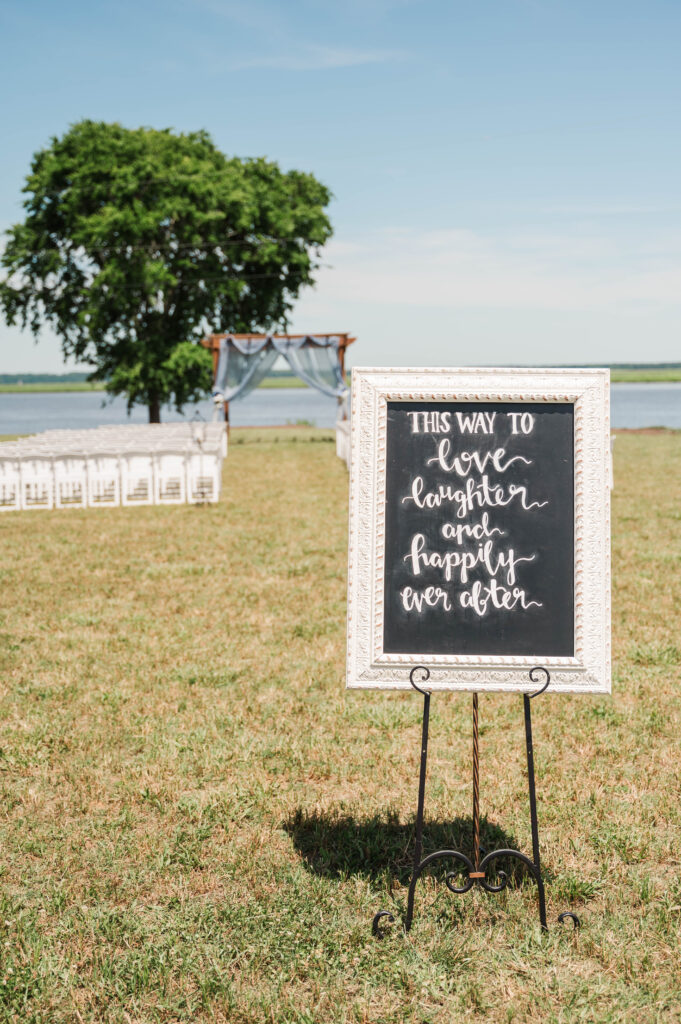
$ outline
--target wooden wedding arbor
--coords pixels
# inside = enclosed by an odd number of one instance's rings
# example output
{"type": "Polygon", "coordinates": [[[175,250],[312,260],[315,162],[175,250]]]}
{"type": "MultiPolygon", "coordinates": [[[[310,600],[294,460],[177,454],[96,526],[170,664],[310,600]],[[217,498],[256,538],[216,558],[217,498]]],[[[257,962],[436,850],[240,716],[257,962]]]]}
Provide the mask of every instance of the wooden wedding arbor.
{"type": "MultiPolygon", "coordinates": [[[[339,380],[345,383],[345,355],[347,347],[357,339],[346,331],[320,334],[243,334],[213,333],[204,338],[201,344],[211,351],[213,362],[213,375],[218,389],[216,396],[218,403],[223,389],[221,385],[217,385],[217,378],[221,355],[227,347],[242,354],[250,349],[258,353],[268,350],[274,350],[270,354],[281,354],[287,359],[294,373],[311,386],[320,388],[321,381],[315,379],[316,374],[302,371],[294,359],[289,357],[289,353],[297,353],[305,349],[310,353],[316,350],[333,350],[337,356],[337,373],[339,380]]],[[[225,421],[229,424],[229,397],[225,396],[223,404],[225,421]]]]}

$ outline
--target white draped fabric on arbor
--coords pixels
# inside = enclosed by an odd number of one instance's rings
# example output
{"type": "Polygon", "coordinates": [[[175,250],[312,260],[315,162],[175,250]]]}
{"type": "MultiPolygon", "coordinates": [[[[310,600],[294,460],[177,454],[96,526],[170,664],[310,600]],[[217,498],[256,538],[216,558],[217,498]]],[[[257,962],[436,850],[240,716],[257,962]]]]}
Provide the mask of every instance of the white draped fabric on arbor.
{"type": "Polygon", "coordinates": [[[228,335],[220,339],[213,391],[214,398],[228,402],[244,397],[266,377],[278,357],[283,355],[294,374],[310,386],[330,397],[341,399],[347,392],[340,353],[343,336],[267,336],[242,338],[228,335]]]}

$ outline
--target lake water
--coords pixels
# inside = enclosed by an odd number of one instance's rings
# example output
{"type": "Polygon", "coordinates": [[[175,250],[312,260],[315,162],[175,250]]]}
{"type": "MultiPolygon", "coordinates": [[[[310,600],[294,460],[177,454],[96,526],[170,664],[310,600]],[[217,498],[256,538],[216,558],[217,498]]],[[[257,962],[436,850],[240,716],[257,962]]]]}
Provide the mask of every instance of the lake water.
{"type": "MultiPolygon", "coordinates": [[[[147,410],[137,406],[128,418],[124,399],[109,400],[100,392],[71,392],[73,393],[0,394],[0,434],[27,434],[55,428],[84,428],[107,424],[147,422],[147,410]]],[[[231,425],[236,426],[277,426],[304,420],[321,427],[333,427],[336,416],[336,401],[308,388],[288,389],[257,389],[244,400],[233,403],[230,409],[231,425]]],[[[681,383],[661,383],[657,384],[616,384],[611,387],[611,420],[613,429],[661,426],[681,429],[681,383]]],[[[211,420],[213,412],[212,402],[207,401],[195,406],[186,406],[183,416],[166,407],[161,414],[164,421],[190,420],[197,412],[206,420],[211,420]]]]}

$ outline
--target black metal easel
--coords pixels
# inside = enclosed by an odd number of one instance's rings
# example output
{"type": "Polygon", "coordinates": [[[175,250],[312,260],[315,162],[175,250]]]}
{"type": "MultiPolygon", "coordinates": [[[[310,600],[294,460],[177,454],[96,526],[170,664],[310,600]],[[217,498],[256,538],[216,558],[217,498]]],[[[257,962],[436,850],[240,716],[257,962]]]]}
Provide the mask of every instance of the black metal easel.
{"type": "MultiPolygon", "coordinates": [[[[541,873],[539,845],[530,701],[544,692],[550,684],[550,674],[545,667],[535,667],[529,673],[530,682],[538,682],[537,673],[543,673],[546,678],[544,685],[533,693],[523,695],[532,842],[532,859],[518,850],[507,848],[486,852],[480,848],[478,692],[473,694],[473,859],[456,850],[439,850],[422,858],[422,842],[431,691],[423,689],[415,682],[415,673],[422,673],[421,682],[426,683],[430,676],[429,668],[417,666],[410,671],[411,686],[424,696],[420,772],[413,869],[408,892],[407,913],[404,922],[404,931],[409,932],[413,920],[416,885],[424,870],[435,861],[446,859],[457,861],[468,871],[468,877],[461,887],[454,884],[458,872],[450,871],[444,880],[451,893],[465,894],[476,885],[491,893],[501,892],[509,882],[506,873],[498,869],[496,876],[499,880],[496,885],[486,880],[486,868],[500,858],[514,858],[521,861],[531,873],[537,885],[541,929],[547,930],[545,891],[541,873]]],[[[373,934],[381,937],[380,922],[384,918],[393,923],[395,917],[388,911],[378,911],[373,920],[373,934]]],[[[559,915],[559,921],[571,919],[575,928],[580,926],[579,918],[570,911],[559,915]]]]}

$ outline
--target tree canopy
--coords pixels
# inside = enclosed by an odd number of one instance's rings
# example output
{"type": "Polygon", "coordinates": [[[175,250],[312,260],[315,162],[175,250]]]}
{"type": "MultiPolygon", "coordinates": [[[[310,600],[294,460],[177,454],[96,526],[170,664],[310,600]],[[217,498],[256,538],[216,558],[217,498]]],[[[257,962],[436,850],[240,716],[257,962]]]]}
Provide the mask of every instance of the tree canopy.
{"type": "Polygon", "coordinates": [[[284,171],[265,158],[243,159],[225,157],[204,130],[186,134],[84,120],[35,155],[24,188],[25,220],[11,227],[1,263],[9,273],[0,284],[0,303],[8,323],[28,327],[36,337],[46,322],[60,335],[64,355],[96,366],[91,378],[105,382],[109,393],[127,395],[128,405],[147,404],[151,422],[160,419],[160,404],[172,401],[179,407],[205,393],[211,383],[211,355],[197,343],[204,333],[266,331],[284,325],[300,288],[312,283],[321,247],[332,234],[326,209],[332,194],[308,172],[284,171]]]}

